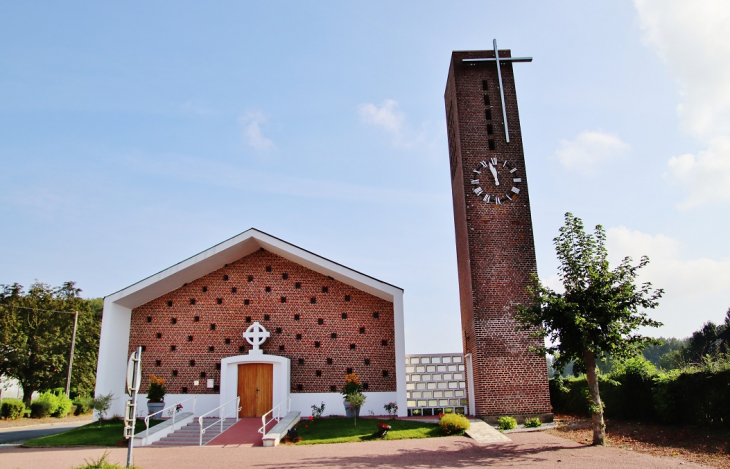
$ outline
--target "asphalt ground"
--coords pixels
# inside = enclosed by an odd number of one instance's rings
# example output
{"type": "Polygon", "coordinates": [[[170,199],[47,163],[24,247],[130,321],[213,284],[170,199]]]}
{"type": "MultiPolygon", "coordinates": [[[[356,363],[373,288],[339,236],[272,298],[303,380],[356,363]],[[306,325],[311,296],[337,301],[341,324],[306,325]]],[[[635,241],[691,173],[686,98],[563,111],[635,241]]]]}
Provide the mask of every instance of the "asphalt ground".
{"type": "MultiPolygon", "coordinates": [[[[219,447],[134,448],[134,463],[143,469],[162,468],[188,469],[229,467],[234,468],[280,468],[284,469],[303,468],[417,468],[432,469],[441,468],[524,467],[555,468],[670,468],[674,467],[691,468],[705,467],[675,458],[659,458],[618,448],[585,446],[572,441],[544,433],[509,434],[510,442],[496,443],[477,443],[466,437],[458,437],[302,446],[280,446],[273,448],[232,446],[219,447]]],[[[87,460],[97,459],[108,451],[110,461],[124,466],[126,462],[126,448],[85,448],[47,449],[0,448],[0,469],[66,469],[83,464],[87,460]]]]}

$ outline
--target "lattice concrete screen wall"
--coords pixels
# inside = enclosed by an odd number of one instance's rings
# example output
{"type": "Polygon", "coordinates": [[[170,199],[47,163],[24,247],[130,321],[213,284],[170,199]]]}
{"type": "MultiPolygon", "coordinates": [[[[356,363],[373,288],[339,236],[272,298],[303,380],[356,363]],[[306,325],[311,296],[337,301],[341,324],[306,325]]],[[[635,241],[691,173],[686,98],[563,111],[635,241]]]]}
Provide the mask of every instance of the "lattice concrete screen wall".
{"type": "Polygon", "coordinates": [[[429,416],[447,412],[455,412],[461,414],[468,413],[466,390],[466,377],[463,354],[456,353],[452,354],[432,354],[406,355],[406,381],[408,416],[429,416]]]}

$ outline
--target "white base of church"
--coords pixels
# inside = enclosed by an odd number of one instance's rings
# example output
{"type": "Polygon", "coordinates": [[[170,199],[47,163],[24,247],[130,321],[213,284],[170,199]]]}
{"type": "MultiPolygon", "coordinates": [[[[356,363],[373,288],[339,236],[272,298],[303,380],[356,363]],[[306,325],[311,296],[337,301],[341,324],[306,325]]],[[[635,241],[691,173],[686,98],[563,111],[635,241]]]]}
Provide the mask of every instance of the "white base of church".
{"type": "MultiPolygon", "coordinates": [[[[320,406],[323,401],[325,405],[325,411],[322,416],[345,416],[345,411],[342,394],[337,393],[292,393],[291,398],[291,410],[300,412],[303,419],[307,419],[312,413],[311,405],[320,406]]],[[[167,394],[164,399],[167,406],[195,397],[196,402],[194,411],[191,402],[183,404],[183,412],[193,412],[195,416],[199,416],[216,408],[223,402],[220,394],[167,394]]],[[[367,399],[359,415],[364,416],[374,415],[379,416],[388,415],[383,406],[391,402],[397,402],[397,392],[363,392],[367,399]]],[[[146,401],[146,395],[138,394],[138,416],[143,417],[147,416],[146,401]]],[[[407,417],[407,410],[406,405],[399,403],[398,416],[407,417]]]]}

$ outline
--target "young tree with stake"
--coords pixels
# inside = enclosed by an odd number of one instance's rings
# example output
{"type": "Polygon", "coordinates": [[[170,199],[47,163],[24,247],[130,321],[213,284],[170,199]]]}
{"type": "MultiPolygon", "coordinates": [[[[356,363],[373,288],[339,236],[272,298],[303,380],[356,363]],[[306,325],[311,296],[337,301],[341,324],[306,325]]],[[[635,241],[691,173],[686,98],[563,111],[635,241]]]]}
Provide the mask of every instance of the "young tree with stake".
{"type": "Polygon", "coordinates": [[[607,255],[605,230],[600,225],[596,226],[594,235],[586,234],[582,221],[568,212],[559,235],[553,240],[560,263],[559,277],[565,289],[565,293],[558,293],[540,283],[538,278],[529,290],[532,297],[532,304],[519,306],[515,316],[522,330],[529,330],[551,343],[536,351],[542,354],[549,353],[557,357],[553,366],[560,372],[569,362],[576,360],[585,366],[591,401],[593,445],[603,445],[605,441],[605,426],[597,376],[596,360],[608,355],[620,359],[636,356],[645,346],[659,341],[639,335],[636,331],[640,327],[660,327],[661,323],[649,318],[644,310],[655,308],[663,293],[662,289],[652,289],[651,283],[635,284],[639,269],[648,264],[649,259],[644,255],[636,266],[631,265],[632,259],[627,257],[614,269],[610,271],[607,255]]]}

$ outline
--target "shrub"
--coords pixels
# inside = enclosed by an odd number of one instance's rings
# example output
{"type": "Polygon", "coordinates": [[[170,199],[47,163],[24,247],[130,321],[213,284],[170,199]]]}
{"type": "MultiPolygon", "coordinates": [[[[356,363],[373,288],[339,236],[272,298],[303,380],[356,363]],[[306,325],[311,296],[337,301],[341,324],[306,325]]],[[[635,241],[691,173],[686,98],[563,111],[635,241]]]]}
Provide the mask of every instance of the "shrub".
{"type": "Polygon", "coordinates": [[[89,397],[82,396],[78,396],[77,398],[73,400],[73,404],[75,404],[74,415],[80,415],[87,414],[93,410],[93,399],[89,397]]]}
{"type": "Polygon", "coordinates": [[[7,419],[13,420],[19,418],[23,415],[25,410],[25,406],[22,400],[9,398],[7,398],[2,400],[2,404],[0,406],[0,415],[7,419]]]}
{"type": "Polygon", "coordinates": [[[71,411],[73,406],[72,400],[66,396],[66,394],[62,392],[61,394],[57,396],[58,400],[58,404],[55,410],[51,414],[52,416],[60,418],[66,417],[71,411]]]}
{"type": "Polygon", "coordinates": [[[32,401],[31,407],[33,403],[44,402],[48,404],[48,411],[46,415],[51,415],[55,413],[58,408],[60,404],[60,398],[54,394],[50,391],[47,391],[39,394],[38,398],[32,401]]]}
{"type": "Polygon", "coordinates": [[[539,418],[535,417],[536,418],[529,418],[525,420],[524,425],[525,427],[530,428],[534,428],[541,427],[542,423],[539,418]]]}
{"type": "Polygon", "coordinates": [[[52,404],[47,401],[42,401],[36,400],[31,403],[30,409],[31,407],[31,418],[42,418],[48,416],[51,412],[51,408],[52,404]]]}
{"type": "Polygon", "coordinates": [[[656,375],[656,369],[654,365],[641,357],[637,357],[618,363],[614,371],[609,375],[610,379],[602,380],[600,384],[601,397],[605,404],[607,417],[618,417],[624,419],[653,419],[655,415],[653,401],[654,376],[656,375]]]}
{"type": "Polygon", "coordinates": [[[108,411],[111,406],[111,401],[114,400],[112,391],[108,395],[100,395],[92,399],[92,408],[98,412],[100,426],[108,411]]]}
{"type": "Polygon", "coordinates": [[[516,428],[517,424],[516,420],[512,417],[504,416],[506,417],[499,417],[497,421],[498,426],[503,430],[508,430],[516,428]]]}
{"type": "Polygon", "coordinates": [[[439,421],[439,425],[443,433],[447,435],[461,434],[462,433],[470,428],[470,424],[467,418],[461,415],[452,413],[448,413],[443,415],[439,421]]]}

